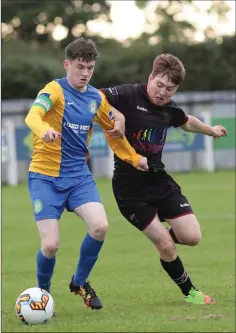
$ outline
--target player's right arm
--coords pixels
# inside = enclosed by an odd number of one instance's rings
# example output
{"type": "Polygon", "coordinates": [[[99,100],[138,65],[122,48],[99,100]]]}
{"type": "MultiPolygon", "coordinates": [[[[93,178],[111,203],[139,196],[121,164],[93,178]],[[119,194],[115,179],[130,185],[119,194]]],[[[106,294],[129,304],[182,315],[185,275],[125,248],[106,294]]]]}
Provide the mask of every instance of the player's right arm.
{"type": "Polygon", "coordinates": [[[94,122],[98,123],[104,131],[105,136],[109,145],[115,154],[122,160],[132,165],[139,170],[144,171],[148,170],[147,158],[140,155],[136,153],[135,149],[133,148],[125,137],[112,138],[112,137],[108,135],[107,131],[114,128],[114,118],[111,107],[106,98],[104,94],[100,91],[101,99],[101,104],[94,118],[94,122]]]}
{"type": "Polygon", "coordinates": [[[60,134],[51,127],[48,123],[44,121],[44,117],[47,112],[51,109],[56,102],[58,94],[57,86],[54,82],[50,82],[38,93],[37,97],[27,115],[25,119],[26,124],[32,131],[35,134],[45,142],[51,142],[59,138],[60,134]]]}

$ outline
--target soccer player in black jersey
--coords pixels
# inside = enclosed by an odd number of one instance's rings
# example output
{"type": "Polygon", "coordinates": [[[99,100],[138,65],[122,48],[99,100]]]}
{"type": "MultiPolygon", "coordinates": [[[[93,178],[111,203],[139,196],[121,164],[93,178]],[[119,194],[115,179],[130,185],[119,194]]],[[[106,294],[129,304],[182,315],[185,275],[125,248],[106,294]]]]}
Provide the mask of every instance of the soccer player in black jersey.
{"type": "Polygon", "coordinates": [[[114,87],[101,89],[106,96],[110,104],[120,111],[125,116],[125,134],[129,142],[138,153],[148,158],[149,172],[140,172],[127,163],[115,156],[115,166],[113,178],[113,192],[122,215],[132,224],[146,235],[159,251],[161,264],[164,269],[170,277],[180,288],[187,303],[198,304],[205,304],[216,303],[213,299],[194,287],[176,251],[175,243],[180,243],[191,246],[197,245],[201,238],[200,226],[186,197],[182,194],[180,186],[166,173],[164,165],[161,160],[168,127],[181,127],[184,131],[198,133],[211,136],[215,139],[228,135],[226,129],[221,126],[210,127],[194,117],[186,114],[171,98],[185,77],[185,69],[181,61],[175,56],[168,54],[161,54],[153,61],[153,68],[147,84],[124,84],[114,87]],[[162,221],[167,221],[170,226],[168,230],[163,226],[162,221]]]}

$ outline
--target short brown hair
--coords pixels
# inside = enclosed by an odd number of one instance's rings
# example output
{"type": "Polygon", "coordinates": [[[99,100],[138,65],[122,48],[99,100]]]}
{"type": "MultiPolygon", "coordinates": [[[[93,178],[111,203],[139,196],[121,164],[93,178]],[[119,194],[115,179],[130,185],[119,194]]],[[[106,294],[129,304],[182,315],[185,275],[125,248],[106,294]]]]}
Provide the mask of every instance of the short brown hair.
{"type": "Polygon", "coordinates": [[[152,73],[153,78],[157,75],[159,74],[168,75],[169,80],[173,82],[175,85],[179,85],[184,79],[185,75],[185,69],[183,64],[180,60],[180,59],[170,54],[162,54],[158,56],[154,59],[152,73]]]}
{"type": "Polygon", "coordinates": [[[98,51],[97,51],[95,43],[90,39],[86,39],[82,37],[75,40],[66,46],[65,51],[65,58],[69,60],[81,59],[84,61],[89,62],[97,59],[98,55],[98,51]]]}

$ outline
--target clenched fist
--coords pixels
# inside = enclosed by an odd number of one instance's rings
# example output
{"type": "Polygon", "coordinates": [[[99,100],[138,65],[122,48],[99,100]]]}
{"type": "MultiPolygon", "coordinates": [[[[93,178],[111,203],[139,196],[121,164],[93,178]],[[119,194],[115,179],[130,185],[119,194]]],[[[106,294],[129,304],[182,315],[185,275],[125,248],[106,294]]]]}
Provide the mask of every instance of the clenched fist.
{"type": "Polygon", "coordinates": [[[43,141],[47,143],[52,142],[53,142],[59,138],[62,135],[53,129],[46,131],[41,137],[43,141]]]}

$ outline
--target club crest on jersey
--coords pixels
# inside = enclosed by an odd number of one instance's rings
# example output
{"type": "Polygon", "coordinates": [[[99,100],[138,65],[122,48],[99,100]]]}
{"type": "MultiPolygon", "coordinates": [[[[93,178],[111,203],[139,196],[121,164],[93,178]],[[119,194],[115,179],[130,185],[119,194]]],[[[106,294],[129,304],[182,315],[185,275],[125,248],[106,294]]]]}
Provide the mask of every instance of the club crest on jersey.
{"type": "Polygon", "coordinates": [[[112,111],[109,111],[109,116],[110,120],[114,120],[114,116],[112,111]]]}
{"type": "Polygon", "coordinates": [[[97,111],[97,104],[95,100],[92,100],[89,105],[89,111],[93,114],[95,114],[97,111]]]}
{"type": "Polygon", "coordinates": [[[110,93],[113,95],[118,95],[118,91],[116,87],[112,87],[110,88],[109,89],[110,93]]]}
{"type": "Polygon", "coordinates": [[[34,210],[35,214],[39,214],[42,210],[43,209],[43,205],[42,202],[38,199],[36,199],[33,204],[34,206],[34,210]]]}

